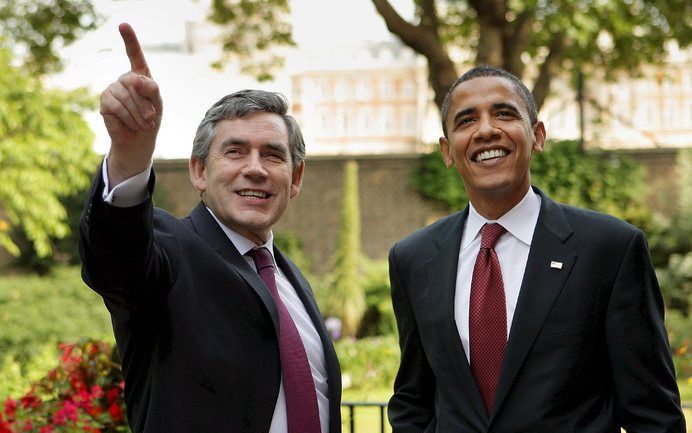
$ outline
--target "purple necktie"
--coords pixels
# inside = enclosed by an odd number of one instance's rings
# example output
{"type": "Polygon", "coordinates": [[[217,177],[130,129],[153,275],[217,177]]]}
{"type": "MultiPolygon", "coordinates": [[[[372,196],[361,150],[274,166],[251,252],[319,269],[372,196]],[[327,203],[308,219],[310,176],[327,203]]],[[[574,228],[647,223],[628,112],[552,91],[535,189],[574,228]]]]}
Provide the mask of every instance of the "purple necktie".
{"type": "Polygon", "coordinates": [[[274,262],[271,254],[267,248],[262,247],[252,250],[247,253],[253,260],[260,276],[274,298],[279,317],[279,343],[281,368],[286,404],[288,433],[320,433],[321,431],[316,391],[309,363],[305,349],[296,326],[287,309],[280,297],[276,286],[274,262]]]}
{"type": "Polygon", "coordinates": [[[482,229],[481,245],[474,268],[471,286],[469,323],[470,353],[470,363],[477,384],[489,415],[493,407],[495,392],[502,366],[507,337],[506,305],[503,281],[499,262],[493,247],[499,238],[506,230],[500,224],[485,224],[482,229]]]}

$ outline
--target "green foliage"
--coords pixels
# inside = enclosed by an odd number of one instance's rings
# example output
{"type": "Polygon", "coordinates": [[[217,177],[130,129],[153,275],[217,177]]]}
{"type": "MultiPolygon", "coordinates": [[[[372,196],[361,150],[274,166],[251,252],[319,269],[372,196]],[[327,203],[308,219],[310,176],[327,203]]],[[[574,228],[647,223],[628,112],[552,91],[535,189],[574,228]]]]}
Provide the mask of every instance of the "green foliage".
{"type": "Polygon", "coordinates": [[[49,276],[23,275],[4,276],[0,281],[0,353],[4,357],[10,356],[13,361],[22,365],[22,374],[26,373],[24,367],[29,360],[43,351],[46,344],[61,341],[75,341],[83,337],[112,340],[112,330],[108,313],[100,297],[88,288],[81,280],[79,267],[56,267],[49,276]]]}
{"type": "Polygon", "coordinates": [[[328,287],[328,296],[325,297],[323,306],[325,315],[338,317],[342,322],[342,336],[354,337],[366,308],[363,287],[363,268],[364,258],[361,251],[360,207],[359,203],[358,166],[356,160],[348,160],[344,167],[343,199],[341,213],[340,227],[334,259],[334,269],[326,278],[325,286],[328,287]]]}
{"type": "Polygon", "coordinates": [[[396,323],[391,300],[391,288],[389,280],[388,267],[388,263],[385,259],[381,261],[368,261],[365,265],[366,273],[363,283],[363,287],[365,294],[366,310],[358,330],[358,338],[377,336],[392,335],[396,334],[396,323]]]}
{"type": "Polygon", "coordinates": [[[450,56],[461,47],[473,63],[500,66],[534,83],[533,93],[540,108],[550,91],[551,80],[565,71],[575,79],[579,72],[600,77],[613,78],[616,71],[625,71],[631,74],[638,74],[641,64],[659,64],[667,58],[666,42],[674,40],[683,48],[692,43],[692,7],[688,0],[614,0],[602,1],[580,0],[555,0],[551,1],[519,0],[495,2],[463,0],[411,0],[416,6],[414,18],[407,22],[390,7],[391,0],[372,0],[390,30],[410,47],[428,59],[430,81],[435,92],[435,101],[439,106],[456,73],[450,56]]]}
{"type": "Polygon", "coordinates": [[[383,337],[373,337],[356,340],[350,339],[343,339],[336,342],[335,346],[342,370],[344,389],[355,390],[375,390],[385,388],[392,389],[395,376],[398,368],[400,353],[396,336],[385,336],[383,337]]]}
{"type": "Polygon", "coordinates": [[[271,48],[294,46],[291,25],[287,20],[290,14],[290,6],[288,0],[213,0],[209,17],[211,21],[224,27],[224,31],[221,38],[222,48],[226,56],[214,65],[218,67],[232,59],[238,61],[242,72],[253,75],[260,81],[271,80],[273,76],[273,72],[283,65],[283,57],[273,52],[271,48]]]}
{"type": "MultiPolygon", "coordinates": [[[[678,311],[667,311],[666,316],[666,326],[673,356],[678,382],[682,384],[686,383],[692,386],[692,317],[683,315],[678,311]]],[[[692,399],[692,394],[689,398],[692,399]]]]}
{"type": "Polygon", "coordinates": [[[59,49],[73,42],[86,32],[96,28],[99,18],[94,9],[91,1],[77,0],[4,0],[0,4],[0,41],[3,35],[9,45],[16,48],[15,54],[20,56],[23,68],[30,75],[39,75],[60,70],[62,65],[57,53],[59,49]]]}
{"type": "MultiPolygon", "coordinates": [[[[573,205],[609,213],[629,221],[636,225],[645,226],[649,223],[649,215],[644,204],[644,193],[643,172],[640,166],[624,156],[614,153],[609,154],[594,152],[581,153],[576,141],[548,141],[544,153],[533,156],[531,172],[533,184],[538,186],[555,200],[573,205]]],[[[414,175],[413,184],[426,197],[444,204],[451,210],[458,210],[467,205],[468,198],[462,182],[457,171],[444,166],[440,152],[437,150],[423,156],[420,168],[414,175]]]]}
{"type": "Polygon", "coordinates": [[[678,211],[670,218],[658,217],[651,231],[647,232],[653,261],[666,304],[669,309],[676,310],[685,317],[689,317],[690,308],[692,304],[692,187],[692,149],[683,149],[679,151],[676,163],[678,174],[673,178],[677,179],[678,199],[678,211]]]}
{"type": "Polygon", "coordinates": [[[66,211],[59,199],[77,193],[88,185],[91,173],[95,170],[96,157],[92,150],[93,134],[82,117],[83,110],[93,107],[93,101],[83,89],[68,92],[43,88],[41,81],[26,74],[24,70],[13,66],[9,51],[0,48],[0,170],[2,178],[0,185],[0,207],[5,215],[0,214],[0,245],[16,256],[20,250],[10,236],[10,228],[17,228],[22,230],[40,258],[53,252],[51,238],[63,238],[68,232],[66,211]]]}
{"type": "Polygon", "coordinates": [[[29,388],[31,384],[38,381],[45,376],[46,372],[58,366],[59,361],[57,344],[53,343],[47,343],[35,354],[31,358],[24,362],[20,362],[12,352],[5,353],[0,360],[0,377],[2,377],[2,381],[0,381],[0,401],[5,401],[9,396],[24,394],[29,388]]]}
{"type": "Polygon", "coordinates": [[[676,310],[685,316],[689,316],[690,308],[692,305],[692,251],[685,254],[672,254],[666,267],[657,270],[657,276],[667,307],[672,310],[676,310]]]}
{"type": "Polygon", "coordinates": [[[0,432],[38,431],[42,433],[61,432],[69,433],[86,432],[98,433],[111,432],[127,432],[124,399],[124,383],[117,354],[110,344],[92,340],[87,340],[80,343],[60,344],[59,365],[50,371],[40,380],[32,384],[30,389],[19,399],[9,398],[4,401],[4,409],[0,415],[0,432]]]}
{"type": "Polygon", "coordinates": [[[310,260],[306,253],[304,252],[302,240],[295,233],[288,231],[282,231],[280,232],[274,232],[274,245],[280,249],[283,254],[290,258],[304,274],[308,274],[310,269],[310,260]]]}
{"type": "Polygon", "coordinates": [[[577,206],[596,210],[616,216],[640,227],[648,227],[650,215],[645,203],[644,169],[623,154],[595,151],[581,152],[577,141],[552,141],[547,144],[545,153],[533,157],[531,169],[533,183],[543,189],[555,200],[577,206]]]}

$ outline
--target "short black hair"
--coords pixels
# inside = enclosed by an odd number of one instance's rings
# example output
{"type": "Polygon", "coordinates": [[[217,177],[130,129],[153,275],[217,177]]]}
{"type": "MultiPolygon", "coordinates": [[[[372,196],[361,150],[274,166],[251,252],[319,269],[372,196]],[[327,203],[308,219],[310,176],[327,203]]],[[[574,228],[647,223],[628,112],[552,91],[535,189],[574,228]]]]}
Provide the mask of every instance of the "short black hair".
{"type": "Polygon", "coordinates": [[[534,125],[538,121],[536,104],[532,94],[519,78],[507,71],[501,68],[487,65],[482,65],[473,68],[462,75],[450,88],[446,95],[441,108],[441,120],[444,136],[448,138],[446,126],[446,120],[451,100],[451,96],[456,87],[464,82],[475,78],[484,77],[498,77],[505,78],[511,81],[519,95],[525,104],[529,114],[531,125],[534,125]]]}

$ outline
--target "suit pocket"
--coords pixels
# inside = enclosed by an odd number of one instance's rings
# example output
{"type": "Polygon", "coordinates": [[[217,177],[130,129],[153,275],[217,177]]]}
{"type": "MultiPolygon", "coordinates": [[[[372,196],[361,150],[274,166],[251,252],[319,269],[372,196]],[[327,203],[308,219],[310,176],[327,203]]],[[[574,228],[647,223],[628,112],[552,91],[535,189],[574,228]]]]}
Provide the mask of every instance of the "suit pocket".
{"type": "Polygon", "coordinates": [[[568,336],[574,334],[580,334],[589,332],[593,329],[595,314],[594,312],[584,314],[563,316],[554,317],[549,316],[541,330],[538,337],[568,336]]]}

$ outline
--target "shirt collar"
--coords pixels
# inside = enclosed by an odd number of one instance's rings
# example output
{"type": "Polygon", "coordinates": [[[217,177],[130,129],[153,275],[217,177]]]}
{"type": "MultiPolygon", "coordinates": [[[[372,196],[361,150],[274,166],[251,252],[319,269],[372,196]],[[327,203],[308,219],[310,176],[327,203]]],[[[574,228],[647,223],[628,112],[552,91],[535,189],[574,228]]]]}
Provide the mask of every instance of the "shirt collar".
{"type": "Polygon", "coordinates": [[[469,204],[469,212],[466,224],[463,248],[466,248],[478,236],[483,225],[487,223],[499,223],[511,234],[525,244],[530,246],[535,226],[540,210],[541,199],[530,187],[523,199],[509,211],[496,220],[488,220],[479,214],[474,207],[472,203],[469,204]]]}
{"type": "Polygon", "coordinates": [[[241,255],[244,256],[251,250],[257,248],[264,247],[268,249],[273,258],[275,267],[276,267],[276,261],[274,257],[273,244],[273,232],[270,231],[269,239],[264,244],[260,245],[255,244],[254,242],[232,230],[226,226],[219,220],[211,209],[207,207],[207,209],[218,224],[241,255]]]}

